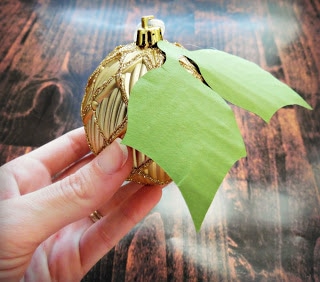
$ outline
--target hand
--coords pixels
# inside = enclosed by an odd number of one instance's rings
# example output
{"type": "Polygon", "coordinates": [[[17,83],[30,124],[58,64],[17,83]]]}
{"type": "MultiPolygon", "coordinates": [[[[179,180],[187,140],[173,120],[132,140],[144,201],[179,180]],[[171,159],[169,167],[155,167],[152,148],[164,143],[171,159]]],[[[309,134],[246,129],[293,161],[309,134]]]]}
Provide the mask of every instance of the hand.
{"type": "Polygon", "coordinates": [[[73,281],[80,280],[101,257],[105,254],[138,222],[154,207],[161,197],[161,186],[144,186],[132,183],[120,187],[131,170],[132,160],[130,149],[116,141],[109,146],[96,157],[88,153],[88,147],[83,128],[79,128],[43,146],[0,167],[0,281],[15,281],[23,278],[26,281],[73,281]],[[95,210],[99,211],[104,217],[95,223],[88,216],[95,210]]]}

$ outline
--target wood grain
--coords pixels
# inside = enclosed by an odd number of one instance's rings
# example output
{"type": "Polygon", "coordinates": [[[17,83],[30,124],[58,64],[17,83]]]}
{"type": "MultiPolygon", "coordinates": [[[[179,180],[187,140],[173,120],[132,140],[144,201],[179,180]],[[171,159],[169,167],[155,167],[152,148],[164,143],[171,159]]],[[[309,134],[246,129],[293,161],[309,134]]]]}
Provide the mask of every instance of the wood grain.
{"type": "Polygon", "coordinates": [[[163,198],[157,207],[107,254],[103,257],[82,280],[87,281],[320,281],[320,73],[320,2],[316,0],[240,0],[150,1],[146,0],[114,1],[102,0],[90,1],[80,0],[56,1],[52,0],[24,1],[0,1],[0,109],[0,160],[2,164],[39,146],[73,128],[81,126],[80,105],[88,77],[104,57],[118,45],[132,42],[135,28],[142,15],[152,14],[166,22],[165,38],[172,42],[179,42],[189,49],[217,48],[253,61],[300,93],[314,109],[310,111],[293,106],[278,111],[268,125],[252,113],[233,107],[238,124],[245,141],[248,155],[234,165],[222,184],[208,212],[203,227],[199,233],[195,232],[188,210],[177,187],[173,184],[165,188],[163,198]]]}

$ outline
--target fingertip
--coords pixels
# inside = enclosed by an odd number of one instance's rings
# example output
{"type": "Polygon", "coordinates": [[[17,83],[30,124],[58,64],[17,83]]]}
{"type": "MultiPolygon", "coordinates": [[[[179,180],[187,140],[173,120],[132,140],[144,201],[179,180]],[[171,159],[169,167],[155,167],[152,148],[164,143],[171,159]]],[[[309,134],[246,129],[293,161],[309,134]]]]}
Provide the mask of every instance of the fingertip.
{"type": "Polygon", "coordinates": [[[128,199],[126,204],[125,205],[129,209],[131,214],[136,214],[137,222],[141,220],[146,214],[156,206],[161,199],[162,195],[162,187],[157,185],[148,185],[144,186],[128,199]]]}
{"type": "Polygon", "coordinates": [[[149,185],[145,186],[147,188],[145,189],[149,189],[146,191],[150,191],[150,194],[151,192],[154,196],[158,196],[159,199],[159,201],[162,195],[162,190],[164,186],[162,185],[149,185]]]}
{"type": "Polygon", "coordinates": [[[112,144],[108,146],[97,156],[96,161],[98,165],[103,172],[107,174],[112,174],[116,172],[122,168],[127,162],[129,153],[128,150],[127,146],[121,144],[121,139],[117,138],[112,144]]]}
{"type": "Polygon", "coordinates": [[[122,151],[123,155],[122,158],[123,156],[123,162],[121,166],[122,168],[126,162],[128,158],[129,150],[128,152],[128,147],[120,142],[122,142],[122,139],[121,138],[117,138],[116,137],[115,142],[118,146],[121,151],[122,151]]]}

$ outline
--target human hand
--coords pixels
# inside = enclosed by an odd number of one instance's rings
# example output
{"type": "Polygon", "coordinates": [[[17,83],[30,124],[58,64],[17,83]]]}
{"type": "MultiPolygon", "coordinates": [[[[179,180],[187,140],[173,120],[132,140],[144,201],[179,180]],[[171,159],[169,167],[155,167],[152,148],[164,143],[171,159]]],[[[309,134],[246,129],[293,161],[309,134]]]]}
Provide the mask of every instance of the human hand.
{"type": "Polygon", "coordinates": [[[24,281],[79,281],[101,257],[105,254],[139,221],[154,207],[161,197],[161,186],[150,187],[132,183],[120,187],[132,168],[132,160],[130,149],[116,141],[109,146],[96,157],[88,154],[88,147],[83,128],[72,131],[49,143],[0,167],[0,281],[16,281],[20,279],[24,281]],[[104,217],[95,223],[87,216],[95,210],[99,211],[104,217]]]}

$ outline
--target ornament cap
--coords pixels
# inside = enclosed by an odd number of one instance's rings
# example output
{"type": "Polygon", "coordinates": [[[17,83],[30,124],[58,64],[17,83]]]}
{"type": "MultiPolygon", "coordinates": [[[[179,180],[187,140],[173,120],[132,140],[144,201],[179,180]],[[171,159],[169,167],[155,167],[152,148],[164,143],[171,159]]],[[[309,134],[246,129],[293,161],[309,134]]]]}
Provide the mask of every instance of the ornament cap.
{"type": "Polygon", "coordinates": [[[137,31],[136,45],[142,48],[146,48],[151,47],[157,43],[159,41],[163,39],[162,33],[161,31],[161,27],[149,26],[149,21],[154,18],[153,14],[148,16],[143,16],[141,19],[141,29],[140,27],[137,31]]]}

